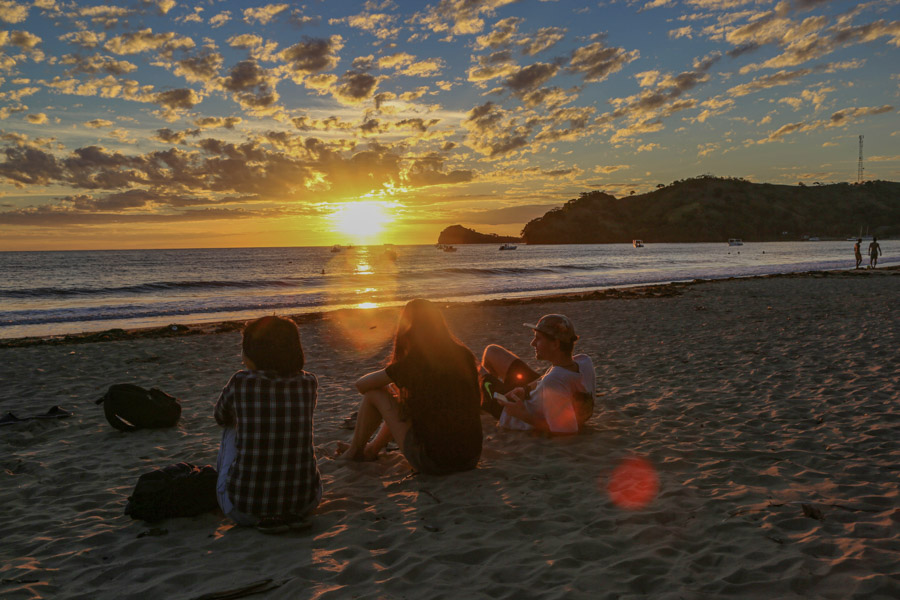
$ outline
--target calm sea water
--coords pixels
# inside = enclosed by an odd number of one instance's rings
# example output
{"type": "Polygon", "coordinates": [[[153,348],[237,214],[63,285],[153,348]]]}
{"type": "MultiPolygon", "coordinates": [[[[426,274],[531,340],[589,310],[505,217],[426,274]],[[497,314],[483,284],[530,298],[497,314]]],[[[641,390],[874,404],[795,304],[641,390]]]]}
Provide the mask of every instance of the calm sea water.
{"type": "MultiPolygon", "coordinates": [[[[6,338],[241,319],[275,313],[293,314],[345,308],[401,304],[416,297],[450,301],[529,296],[546,293],[685,280],[853,267],[852,242],[786,242],[782,243],[747,243],[739,248],[722,244],[650,244],[638,250],[629,245],[521,245],[515,250],[499,251],[496,245],[459,246],[456,253],[443,252],[433,246],[394,246],[395,258],[384,246],[356,247],[335,252],[320,247],[42,252],[0,252],[0,337],[6,338]]],[[[900,241],[882,241],[882,265],[900,263],[900,241]]]]}

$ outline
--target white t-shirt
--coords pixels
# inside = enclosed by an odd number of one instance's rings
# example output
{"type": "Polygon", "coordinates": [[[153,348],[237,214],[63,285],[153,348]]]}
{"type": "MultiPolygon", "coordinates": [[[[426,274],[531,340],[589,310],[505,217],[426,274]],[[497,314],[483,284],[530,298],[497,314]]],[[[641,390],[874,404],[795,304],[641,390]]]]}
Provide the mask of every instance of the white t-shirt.
{"type": "MultiPolygon", "coordinates": [[[[595,378],[592,360],[584,353],[572,357],[579,369],[578,373],[561,367],[553,366],[543,375],[525,403],[525,407],[534,419],[547,421],[550,431],[561,433],[574,433],[578,431],[578,423],[576,418],[575,401],[577,394],[589,394],[592,399],[595,391],[595,378]]],[[[504,410],[499,420],[499,425],[508,429],[527,430],[534,428],[530,424],[511,416],[504,410]]]]}

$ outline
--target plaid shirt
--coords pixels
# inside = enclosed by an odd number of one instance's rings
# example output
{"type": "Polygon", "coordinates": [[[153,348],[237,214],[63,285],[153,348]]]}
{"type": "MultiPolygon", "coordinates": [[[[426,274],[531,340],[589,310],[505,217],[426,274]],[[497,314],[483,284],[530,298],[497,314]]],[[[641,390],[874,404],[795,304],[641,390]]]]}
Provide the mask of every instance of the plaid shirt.
{"type": "Polygon", "coordinates": [[[215,406],[214,414],[216,422],[222,426],[235,428],[237,455],[228,476],[227,487],[228,496],[238,510],[259,517],[301,513],[315,500],[322,486],[313,445],[313,413],[317,399],[317,380],[315,375],[304,371],[292,377],[281,377],[271,373],[242,370],[233,375],[223,390],[215,406]]]}

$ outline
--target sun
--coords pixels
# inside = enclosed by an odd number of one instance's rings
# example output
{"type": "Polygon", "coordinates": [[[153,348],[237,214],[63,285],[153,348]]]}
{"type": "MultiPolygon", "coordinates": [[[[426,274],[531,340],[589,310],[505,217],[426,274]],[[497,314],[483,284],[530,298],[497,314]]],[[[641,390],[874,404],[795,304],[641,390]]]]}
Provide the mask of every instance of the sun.
{"type": "Polygon", "coordinates": [[[358,201],[345,204],[338,208],[330,217],[333,231],[353,237],[354,241],[369,240],[377,237],[383,230],[385,226],[393,221],[393,217],[388,211],[384,203],[375,201],[358,201]]]}

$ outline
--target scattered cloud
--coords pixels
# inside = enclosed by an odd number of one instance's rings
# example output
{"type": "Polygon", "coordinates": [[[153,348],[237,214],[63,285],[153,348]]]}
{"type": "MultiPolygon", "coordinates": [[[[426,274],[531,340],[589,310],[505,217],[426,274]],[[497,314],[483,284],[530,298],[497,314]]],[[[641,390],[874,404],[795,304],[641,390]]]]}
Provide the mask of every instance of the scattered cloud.
{"type": "Polygon", "coordinates": [[[288,9],[288,4],[269,4],[263,6],[243,9],[243,21],[251,25],[257,23],[263,25],[267,25],[273,21],[278,15],[288,9]]]}

